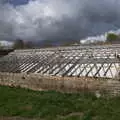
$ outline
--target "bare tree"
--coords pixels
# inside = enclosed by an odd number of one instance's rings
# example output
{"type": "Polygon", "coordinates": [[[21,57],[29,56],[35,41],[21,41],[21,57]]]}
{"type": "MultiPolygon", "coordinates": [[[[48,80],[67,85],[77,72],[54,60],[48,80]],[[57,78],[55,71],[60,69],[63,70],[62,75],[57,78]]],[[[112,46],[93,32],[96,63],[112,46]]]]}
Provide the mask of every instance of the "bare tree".
{"type": "Polygon", "coordinates": [[[25,48],[25,44],[23,40],[19,39],[18,39],[16,40],[15,41],[13,47],[15,49],[21,49],[25,48]]]}

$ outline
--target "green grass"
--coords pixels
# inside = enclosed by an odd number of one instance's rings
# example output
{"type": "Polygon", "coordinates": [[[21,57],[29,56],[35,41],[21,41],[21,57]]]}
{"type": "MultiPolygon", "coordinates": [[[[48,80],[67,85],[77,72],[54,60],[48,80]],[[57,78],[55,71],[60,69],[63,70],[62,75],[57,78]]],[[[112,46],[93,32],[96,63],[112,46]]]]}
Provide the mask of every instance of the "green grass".
{"type": "Polygon", "coordinates": [[[108,99],[104,98],[100,98],[98,99],[93,95],[86,93],[86,94],[81,93],[79,94],[75,93],[75,94],[55,92],[55,91],[38,92],[26,89],[18,88],[13,88],[2,86],[0,86],[0,116],[17,116],[31,118],[36,118],[36,119],[40,118],[44,120],[119,120],[120,118],[120,97],[110,98],[108,99]]]}

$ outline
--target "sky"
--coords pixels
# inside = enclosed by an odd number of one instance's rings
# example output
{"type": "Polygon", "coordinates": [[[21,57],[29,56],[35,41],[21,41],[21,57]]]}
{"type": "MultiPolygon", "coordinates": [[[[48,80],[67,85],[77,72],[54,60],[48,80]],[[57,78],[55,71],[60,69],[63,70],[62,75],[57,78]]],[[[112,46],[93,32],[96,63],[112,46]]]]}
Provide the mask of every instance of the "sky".
{"type": "Polygon", "coordinates": [[[0,0],[0,40],[10,40],[10,41],[14,40],[18,38],[28,41],[40,41],[51,40],[62,41],[77,40],[83,39],[90,36],[95,36],[110,31],[118,31],[120,27],[120,0],[0,0]]]}
{"type": "Polygon", "coordinates": [[[7,0],[7,2],[9,2],[10,4],[17,5],[21,5],[26,4],[30,1],[28,0],[7,0]]]}

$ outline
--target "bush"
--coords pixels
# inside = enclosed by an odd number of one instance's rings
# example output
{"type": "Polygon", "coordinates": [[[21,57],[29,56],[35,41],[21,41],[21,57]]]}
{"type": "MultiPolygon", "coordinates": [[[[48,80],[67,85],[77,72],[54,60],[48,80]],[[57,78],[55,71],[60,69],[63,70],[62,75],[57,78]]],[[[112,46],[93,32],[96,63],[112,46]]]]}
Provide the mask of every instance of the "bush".
{"type": "Polygon", "coordinates": [[[117,35],[113,33],[109,33],[107,36],[107,42],[110,43],[118,43],[119,42],[120,44],[120,39],[119,35],[117,35]]]}

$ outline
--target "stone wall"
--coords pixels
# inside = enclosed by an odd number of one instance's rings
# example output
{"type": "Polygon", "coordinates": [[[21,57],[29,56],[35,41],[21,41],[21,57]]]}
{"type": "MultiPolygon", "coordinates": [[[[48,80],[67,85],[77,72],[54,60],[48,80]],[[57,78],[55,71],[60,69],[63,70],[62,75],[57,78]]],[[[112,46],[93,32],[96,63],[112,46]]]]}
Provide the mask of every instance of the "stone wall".
{"type": "Polygon", "coordinates": [[[55,90],[65,92],[76,92],[85,91],[89,91],[97,93],[103,94],[107,93],[108,96],[108,94],[115,95],[119,95],[120,93],[120,81],[116,79],[91,78],[89,76],[88,78],[84,77],[76,78],[78,77],[60,77],[48,76],[44,76],[39,74],[35,74],[17,73],[16,74],[10,73],[0,73],[0,84],[2,85],[13,86],[27,88],[35,90],[55,90]]]}

